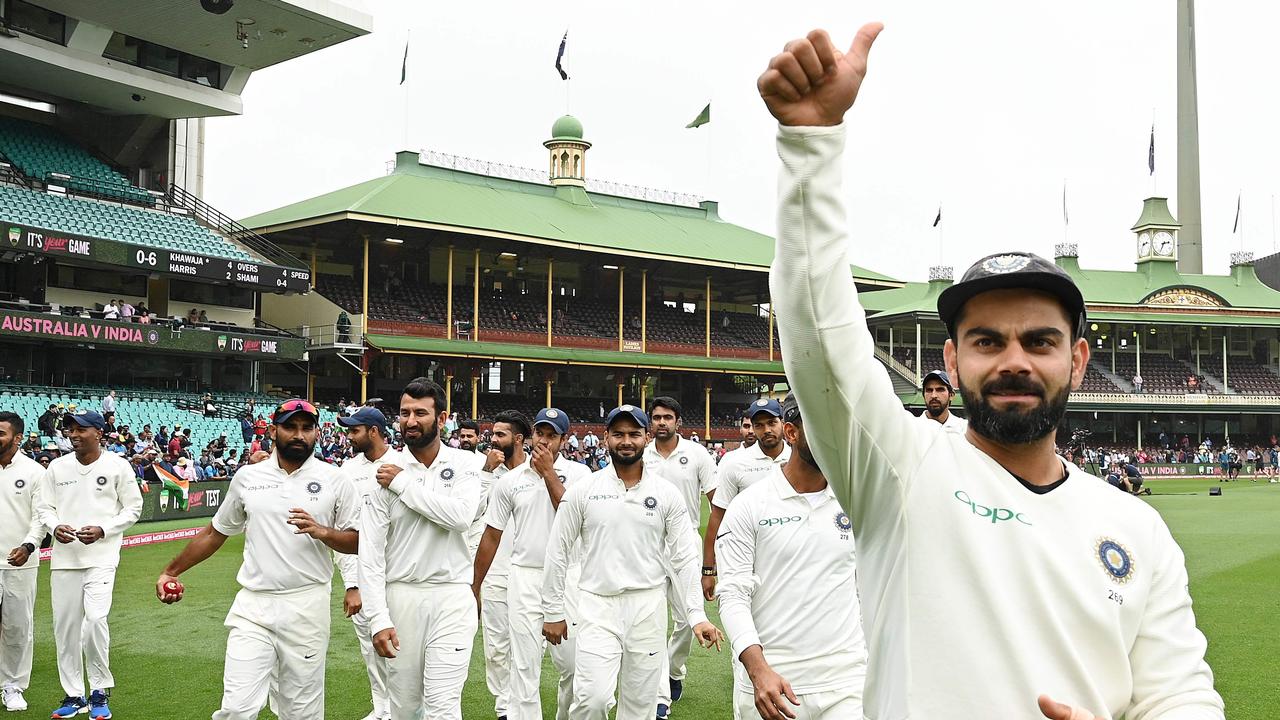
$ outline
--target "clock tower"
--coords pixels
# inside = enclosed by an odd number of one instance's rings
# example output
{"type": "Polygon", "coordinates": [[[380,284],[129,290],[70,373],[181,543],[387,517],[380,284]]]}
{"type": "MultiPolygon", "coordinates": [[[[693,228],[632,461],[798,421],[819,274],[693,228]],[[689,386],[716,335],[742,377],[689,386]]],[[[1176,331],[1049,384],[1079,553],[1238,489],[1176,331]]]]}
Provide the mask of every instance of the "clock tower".
{"type": "Polygon", "coordinates": [[[1162,197],[1149,197],[1144,201],[1142,213],[1132,229],[1136,236],[1137,261],[1140,265],[1151,262],[1177,263],[1177,237],[1180,226],[1168,209],[1167,199],[1162,197]]]}

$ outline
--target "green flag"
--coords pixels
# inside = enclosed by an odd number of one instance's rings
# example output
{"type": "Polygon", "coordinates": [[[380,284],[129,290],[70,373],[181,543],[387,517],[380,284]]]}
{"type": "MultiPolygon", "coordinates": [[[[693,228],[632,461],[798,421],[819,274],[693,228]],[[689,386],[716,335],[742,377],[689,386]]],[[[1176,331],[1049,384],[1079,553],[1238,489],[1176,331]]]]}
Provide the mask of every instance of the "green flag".
{"type": "Polygon", "coordinates": [[[407,38],[402,61],[401,76],[399,84],[403,85],[407,78],[407,59],[409,48],[409,43],[407,38]]]}
{"type": "Polygon", "coordinates": [[[705,124],[709,123],[711,119],[710,114],[710,106],[709,102],[693,121],[686,126],[686,128],[697,128],[705,124]]]}

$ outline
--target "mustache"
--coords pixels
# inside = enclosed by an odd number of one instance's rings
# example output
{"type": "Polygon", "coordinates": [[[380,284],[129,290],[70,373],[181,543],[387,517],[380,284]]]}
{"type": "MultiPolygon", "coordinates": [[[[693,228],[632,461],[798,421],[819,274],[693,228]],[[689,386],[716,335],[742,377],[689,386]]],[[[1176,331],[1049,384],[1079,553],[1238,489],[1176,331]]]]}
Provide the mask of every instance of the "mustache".
{"type": "Polygon", "coordinates": [[[1043,385],[1027,377],[1019,375],[1009,375],[1000,377],[983,385],[982,392],[984,396],[995,394],[1019,394],[1032,395],[1043,398],[1045,394],[1045,389],[1043,385]]]}

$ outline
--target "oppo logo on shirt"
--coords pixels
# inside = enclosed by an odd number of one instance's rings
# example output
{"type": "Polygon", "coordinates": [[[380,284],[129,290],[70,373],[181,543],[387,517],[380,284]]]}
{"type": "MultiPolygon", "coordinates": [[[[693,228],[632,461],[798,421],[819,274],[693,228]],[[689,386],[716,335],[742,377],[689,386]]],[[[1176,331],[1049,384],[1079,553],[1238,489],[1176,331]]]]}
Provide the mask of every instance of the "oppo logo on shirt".
{"type": "Polygon", "coordinates": [[[603,495],[591,495],[586,498],[590,501],[605,500],[617,500],[621,498],[621,496],[616,494],[605,494],[603,495]]]}
{"type": "Polygon", "coordinates": [[[794,522],[802,522],[803,518],[800,516],[790,516],[788,517],[780,517],[761,519],[758,523],[760,526],[765,527],[779,526],[794,522]]]}
{"type": "Polygon", "coordinates": [[[1023,514],[1006,508],[990,507],[977,503],[971,499],[965,491],[957,490],[954,494],[955,498],[968,506],[973,514],[985,519],[989,518],[992,525],[1004,521],[1015,520],[1027,526],[1033,525],[1024,518],[1023,514]]]}

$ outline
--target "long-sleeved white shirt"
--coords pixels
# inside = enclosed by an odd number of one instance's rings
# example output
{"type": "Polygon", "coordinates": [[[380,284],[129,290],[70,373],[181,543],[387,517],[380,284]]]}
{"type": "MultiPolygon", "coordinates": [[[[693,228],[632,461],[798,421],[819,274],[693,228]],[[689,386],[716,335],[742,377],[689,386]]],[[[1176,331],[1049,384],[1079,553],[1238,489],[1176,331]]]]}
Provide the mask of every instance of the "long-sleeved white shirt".
{"type": "Polygon", "coordinates": [[[402,452],[403,469],[386,488],[378,488],[364,501],[359,552],[359,581],[364,612],[370,619],[370,629],[373,634],[394,626],[386,605],[385,586],[391,582],[471,585],[473,562],[465,537],[475,517],[480,500],[480,477],[473,460],[466,457],[468,453],[442,445],[437,456],[429,467],[416,460],[410,452],[402,452]]]}
{"type": "MultiPolygon", "coordinates": [[[[517,468],[506,473],[496,482],[491,491],[485,521],[487,525],[503,532],[502,543],[511,548],[508,563],[527,568],[543,569],[547,549],[557,509],[552,506],[545,482],[528,460],[517,468]]],[[[558,456],[553,464],[559,480],[568,488],[589,478],[591,474],[585,465],[558,456]]]]}
{"type": "MultiPolygon", "coordinates": [[[[479,472],[481,491],[477,513],[478,517],[473,523],[467,534],[468,547],[474,561],[486,524],[487,512],[490,505],[493,492],[504,477],[511,472],[504,464],[497,465],[491,473],[483,470],[485,455],[478,453],[470,453],[480,460],[476,465],[479,472]]],[[[504,533],[490,563],[485,579],[487,584],[505,587],[510,571],[513,544],[513,540],[509,533],[504,533]]]]}
{"type": "MultiPolygon", "coordinates": [[[[828,485],[816,498],[816,506],[807,496],[798,494],[778,466],[739,495],[726,513],[716,541],[720,615],[736,658],[751,645],[760,645],[766,660],[800,695],[862,685],[867,657],[855,582],[855,550],[852,525],[828,485]]],[[[750,693],[752,685],[744,673],[738,687],[750,693]]]]}
{"type": "MultiPolygon", "coordinates": [[[[40,480],[46,469],[22,452],[16,452],[9,465],[0,465],[0,551],[5,553],[25,543],[30,543],[38,548],[46,532],[37,510],[40,480]]],[[[36,570],[39,566],[38,553],[32,553],[26,564],[17,568],[0,559],[0,570],[36,570]]]]}
{"type": "Polygon", "coordinates": [[[776,458],[769,457],[761,447],[759,441],[749,447],[735,449],[722,458],[719,466],[716,492],[712,500],[712,505],[726,510],[738,493],[768,475],[770,471],[786,463],[790,459],[791,449],[784,441],[782,449],[776,458]]]}
{"type": "MultiPolygon", "coordinates": [[[[362,507],[366,496],[370,495],[379,487],[376,478],[377,469],[384,464],[403,465],[402,454],[389,447],[385,453],[376,460],[369,460],[365,454],[361,453],[345,461],[339,471],[352,486],[362,507]]],[[[350,554],[333,552],[333,556],[345,588],[359,587],[357,554],[350,554]]]]}
{"type": "Polygon", "coordinates": [[[698,575],[698,551],[684,499],[672,484],[645,468],[640,481],[628,490],[611,464],[568,488],[556,513],[545,562],[543,585],[543,611],[547,623],[565,619],[564,602],[567,568],[576,543],[582,542],[580,589],[597,595],[614,596],[628,592],[662,587],[666,580],[668,565],[684,591],[690,626],[706,621],[698,575]]]}
{"type": "Polygon", "coordinates": [[[656,439],[645,447],[644,460],[646,467],[673,484],[684,498],[691,522],[695,530],[699,528],[701,520],[701,496],[717,489],[717,467],[709,452],[700,444],[680,436],[676,447],[666,458],[658,451],[656,439]]]}
{"type": "Polygon", "coordinates": [[[82,465],[74,454],[65,455],[52,461],[42,476],[37,499],[37,512],[42,522],[51,533],[58,525],[68,525],[77,530],[86,526],[102,527],[104,537],[88,545],[75,540],[69,543],[53,542],[51,569],[82,569],[118,566],[123,533],[137,521],[142,509],[142,497],[132,465],[118,456],[104,451],[90,465],[82,465]]]}
{"type": "Polygon", "coordinates": [[[273,453],[267,458],[237,471],[211,524],[216,531],[224,535],[245,534],[243,559],[236,581],[245,589],[260,592],[288,592],[312,586],[329,584],[334,573],[330,547],[307,535],[296,533],[295,527],[287,522],[293,508],[305,509],[320,525],[341,530],[359,529],[360,503],[354,485],[336,468],[314,457],[309,457],[296,471],[289,473],[280,467],[277,454],[273,453]]]}
{"type": "Polygon", "coordinates": [[[1048,493],[1034,493],[958,433],[936,431],[904,411],[886,373],[873,355],[873,342],[848,268],[841,174],[845,129],[839,128],[783,128],[779,130],[780,179],[777,247],[770,276],[771,295],[779,321],[785,368],[804,417],[807,441],[856,529],[860,594],[870,656],[864,709],[871,720],[1001,717],[1039,719],[1036,698],[1043,693],[1104,717],[1132,720],[1221,720],[1224,709],[1205,658],[1206,640],[1196,627],[1182,554],[1156,510],[1071,466],[1068,480],[1048,493]]]}

